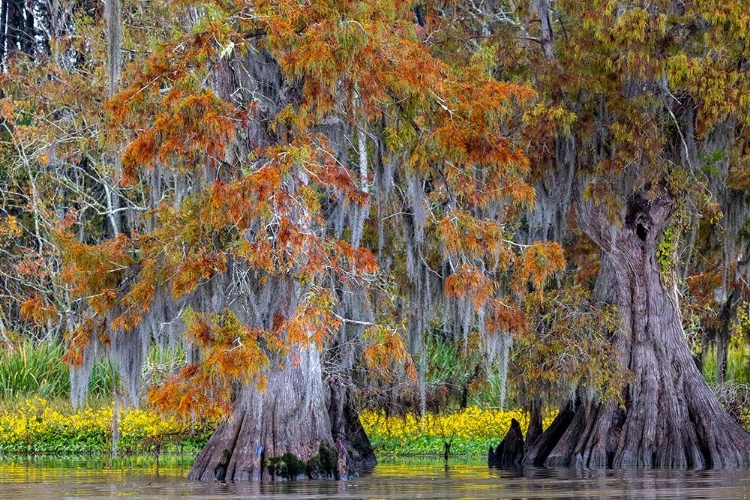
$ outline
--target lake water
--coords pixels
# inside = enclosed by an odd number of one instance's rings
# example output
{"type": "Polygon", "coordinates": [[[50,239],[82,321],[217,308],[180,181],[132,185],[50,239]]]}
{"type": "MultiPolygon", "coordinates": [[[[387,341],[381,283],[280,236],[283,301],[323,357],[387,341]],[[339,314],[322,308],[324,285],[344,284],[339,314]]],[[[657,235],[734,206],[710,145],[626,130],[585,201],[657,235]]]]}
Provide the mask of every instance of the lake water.
{"type": "Polygon", "coordinates": [[[348,481],[311,481],[283,483],[239,484],[203,483],[185,480],[187,464],[177,459],[162,459],[158,467],[150,457],[124,459],[114,463],[96,458],[58,459],[22,459],[0,458],[0,499],[42,499],[115,498],[220,500],[236,498],[288,499],[448,499],[599,499],[717,499],[750,498],[750,471],[620,470],[531,469],[517,470],[491,470],[480,462],[468,463],[451,462],[447,467],[442,460],[383,460],[372,472],[348,481]]]}

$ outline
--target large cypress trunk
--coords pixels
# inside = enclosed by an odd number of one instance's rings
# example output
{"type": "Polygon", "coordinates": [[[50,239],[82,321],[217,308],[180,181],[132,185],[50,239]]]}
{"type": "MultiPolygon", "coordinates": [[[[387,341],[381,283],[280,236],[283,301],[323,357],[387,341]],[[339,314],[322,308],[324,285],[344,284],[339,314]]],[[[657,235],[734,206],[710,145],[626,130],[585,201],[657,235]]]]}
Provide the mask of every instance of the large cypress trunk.
{"type": "Polygon", "coordinates": [[[313,345],[306,348],[297,347],[289,357],[283,368],[268,371],[266,388],[260,389],[254,384],[245,385],[240,389],[231,418],[221,423],[200,454],[188,475],[189,479],[234,481],[251,480],[291,480],[313,478],[347,478],[358,465],[367,465],[365,458],[373,460],[374,456],[367,440],[350,444],[347,435],[352,436],[354,426],[359,424],[358,419],[352,424],[343,412],[350,410],[342,400],[336,384],[332,392],[334,397],[330,399],[323,381],[320,350],[313,345]],[[341,411],[329,416],[328,400],[341,411]]]}
{"type": "Polygon", "coordinates": [[[623,391],[623,405],[612,402],[577,401],[571,417],[570,411],[561,412],[559,425],[553,425],[556,435],[551,437],[548,430],[526,456],[523,462],[534,465],[596,467],[741,467],[750,463],[750,436],[724,410],[694,363],[683,332],[675,287],[657,260],[657,247],[672,211],[674,199],[667,195],[652,200],[638,193],[628,200],[628,212],[624,222],[619,227],[591,203],[581,203],[578,212],[579,222],[584,230],[601,248],[609,271],[600,273],[597,288],[612,290],[611,298],[618,307],[623,329],[612,336],[621,362],[632,374],[632,380],[623,391]]]}
{"type": "MultiPolygon", "coordinates": [[[[336,380],[327,380],[319,347],[313,344],[309,346],[296,346],[282,363],[272,363],[266,374],[266,386],[260,390],[256,384],[245,385],[238,389],[231,418],[221,424],[200,454],[188,475],[189,479],[210,480],[287,480],[325,478],[344,479],[360,468],[375,465],[374,453],[360,423],[351,394],[336,380]]],[[[299,105],[300,81],[287,81],[282,76],[281,69],[268,51],[255,47],[243,56],[235,55],[220,62],[214,69],[214,88],[229,103],[242,102],[245,106],[262,100],[254,120],[248,122],[231,154],[238,158],[243,158],[292,134],[280,125],[269,126],[275,119],[277,112],[291,104],[299,105]]],[[[268,294],[261,289],[249,295],[265,298],[266,302],[249,307],[256,313],[247,323],[266,329],[272,329],[271,321],[277,316],[289,317],[294,308],[286,306],[274,314],[269,313],[280,304],[297,302],[300,292],[292,292],[291,300],[279,299],[276,292],[268,294]]]]}

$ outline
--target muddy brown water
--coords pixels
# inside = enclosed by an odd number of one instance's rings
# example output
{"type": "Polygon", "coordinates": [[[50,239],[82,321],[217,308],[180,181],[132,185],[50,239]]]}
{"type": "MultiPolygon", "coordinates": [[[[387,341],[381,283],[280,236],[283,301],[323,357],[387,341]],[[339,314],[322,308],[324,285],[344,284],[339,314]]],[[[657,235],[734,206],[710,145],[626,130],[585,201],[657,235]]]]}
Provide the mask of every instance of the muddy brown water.
{"type": "Polygon", "coordinates": [[[0,500],[123,498],[158,499],[184,498],[197,500],[246,498],[261,499],[406,499],[626,499],[719,499],[750,498],[750,470],[605,470],[549,469],[499,470],[486,468],[481,462],[452,462],[446,466],[442,460],[384,460],[372,471],[348,481],[313,481],[278,483],[242,484],[202,483],[184,479],[189,464],[178,460],[164,461],[157,467],[152,459],[130,458],[115,462],[92,458],[71,459],[29,458],[0,458],[0,500]]]}

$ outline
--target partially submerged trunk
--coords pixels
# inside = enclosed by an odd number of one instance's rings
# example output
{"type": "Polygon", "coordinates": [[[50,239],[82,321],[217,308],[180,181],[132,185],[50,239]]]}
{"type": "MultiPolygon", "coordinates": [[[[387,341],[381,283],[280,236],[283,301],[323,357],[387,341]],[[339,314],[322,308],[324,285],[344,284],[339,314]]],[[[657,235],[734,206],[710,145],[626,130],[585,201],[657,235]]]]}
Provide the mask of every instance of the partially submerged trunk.
{"type": "Polygon", "coordinates": [[[657,259],[657,249],[675,200],[665,197],[650,200],[636,194],[629,200],[626,220],[619,228],[590,203],[583,203],[579,209],[579,221],[583,229],[602,249],[610,271],[600,274],[598,286],[612,289],[612,300],[618,307],[623,327],[613,338],[621,363],[632,373],[633,379],[624,390],[624,405],[580,401],[561,412],[555,422],[528,452],[524,460],[526,464],[550,466],[608,467],[687,467],[702,468],[741,467],[750,464],[750,435],[727,414],[695,365],[682,329],[675,287],[657,259]]]}
{"type": "MultiPolygon", "coordinates": [[[[375,456],[361,425],[350,392],[336,380],[325,380],[320,350],[316,345],[298,348],[285,360],[283,370],[274,365],[268,370],[266,387],[260,390],[253,384],[240,387],[234,404],[232,417],[220,425],[200,454],[188,475],[189,479],[234,481],[245,480],[287,480],[325,478],[345,479],[358,469],[375,466],[375,456]]],[[[273,144],[288,133],[281,127],[268,127],[278,112],[290,105],[299,105],[300,81],[286,81],[279,66],[268,51],[255,47],[244,56],[236,54],[221,61],[214,69],[214,89],[228,102],[252,106],[252,102],[261,102],[254,120],[249,120],[243,132],[244,140],[238,140],[232,154],[240,159],[273,144]]],[[[295,304],[301,292],[289,292],[294,296],[287,300],[277,292],[268,293],[262,288],[249,295],[266,300],[249,308],[256,314],[246,322],[270,330],[269,320],[278,314],[289,318],[295,307],[286,305],[279,313],[271,313],[277,304],[295,304]]],[[[346,140],[337,138],[336,124],[323,128],[331,137],[334,146],[341,147],[346,155],[346,140]]]]}
{"type": "Polygon", "coordinates": [[[524,441],[519,422],[515,418],[512,419],[510,428],[501,442],[494,451],[491,445],[488,452],[488,465],[491,467],[514,467],[520,465],[524,452],[524,441]]]}
{"type": "Polygon", "coordinates": [[[338,478],[343,479],[353,472],[374,467],[377,463],[376,456],[359,418],[352,392],[343,387],[338,379],[331,377],[328,381],[329,393],[328,406],[332,432],[339,463],[337,468],[340,472],[338,478]]]}
{"type": "Polygon", "coordinates": [[[188,479],[233,481],[286,480],[325,478],[346,479],[359,465],[367,465],[374,457],[366,437],[352,445],[347,438],[347,431],[354,436],[359,422],[355,410],[353,418],[344,395],[335,391],[330,399],[336,406],[335,417],[336,425],[332,426],[322,374],[320,353],[316,346],[297,348],[283,369],[276,369],[267,374],[267,386],[261,391],[253,384],[242,386],[234,406],[233,416],[219,426],[200,454],[188,475],[188,479]]]}
{"type": "Polygon", "coordinates": [[[531,402],[529,410],[529,421],[527,429],[525,446],[527,449],[532,447],[543,433],[543,423],[542,414],[543,402],[541,397],[535,396],[531,402]]]}

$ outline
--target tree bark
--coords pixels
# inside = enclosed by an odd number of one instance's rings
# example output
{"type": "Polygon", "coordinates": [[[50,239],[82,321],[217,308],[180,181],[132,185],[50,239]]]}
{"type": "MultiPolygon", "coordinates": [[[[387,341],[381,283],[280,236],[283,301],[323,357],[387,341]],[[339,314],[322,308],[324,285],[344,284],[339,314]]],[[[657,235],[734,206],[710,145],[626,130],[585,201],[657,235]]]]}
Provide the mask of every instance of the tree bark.
{"type": "Polygon", "coordinates": [[[543,403],[541,397],[534,397],[531,402],[529,410],[530,416],[526,436],[526,447],[527,449],[532,447],[543,433],[542,405],[543,403]]]}
{"type": "MultiPolygon", "coordinates": [[[[333,428],[326,403],[327,399],[324,390],[320,352],[315,345],[304,348],[298,346],[288,358],[284,368],[271,370],[267,375],[267,386],[260,391],[255,384],[245,385],[240,389],[231,418],[221,423],[197,458],[188,475],[188,479],[233,481],[292,480],[322,477],[344,479],[359,465],[348,451],[349,443],[346,438],[348,409],[340,394],[334,397],[340,410],[336,415],[344,418],[333,428]],[[288,453],[299,459],[298,467],[283,471],[273,462],[281,457],[288,463],[290,459],[288,453]]],[[[366,450],[362,450],[359,455],[366,455],[366,450]]],[[[369,454],[374,458],[370,447],[369,454]]]]}
{"type": "MultiPolygon", "coordinates": [[[[9,2],[5,0],[0,3],[0,68],[6,69],[5,61],[6,49],[6,33],[8,26],[8,6],[9,2]]],[[[4,91],[3,96],[4,98],[4,91]]]]}
{"type": "Polygon", "coordinates": [[[527,454],[524,460],[526,464],[553,466],[610,467],[680,467],[703,468],[741,467],[750,464],[750,435],[731,419],[705,381],[694,363],[683,332],[675,288],[657,260],[656,250],[674,205],[674,198],[664,195],[652,200],[636,192],[628,201],[626,218],[621,224],[613,223],[591,202],[579,203],[578,220],[583,230],[600,246],[613,271],[599,276],[608,283],[599,283],[614,290],[613,299],[621,316],[622,328],[612,338],[622,365],[632,373],[633,379],[623,391],[623,406],[614,402],[578,401],[571,411],[562,411],[556,422],[527,454]]]}
{"type": "Polygon", "coordinates": [[[362,468],[370,468],[375,466],[377,462],[374,452],[367,436],[361,424],[351,392],[342,387],[340,382],[337,378],[333,377],[328,380],[329,391],[328,408],[331,425],[332,435],[337,453],[336,479],[347,479],[352,472],[362,468]]]}
{"type": "Polygon", "coordinates": [[[221,423],[200,454],[188,475],[188,479],[211,480],[264,480],[273,479],[267,467],[267,459],[291,453],[305,461],[318,454],[320,445],[332,446],[331,427],[325,407],[321,373],[320,355],[315,347],[297,349],[298,363],[289,363],[282,369],[277,369],[268,374],[266,388],[260,391],[254,384],[244,385],[241,389],[230,419],[221,423]]]}
{"type": "Polygon", "coordinates": [[[491,467],[514,467],[519,466],[524,454],[524,441],[519,422],[515,419],[512,419],[510,428],[501,442],[493,452],[491,445],[488,452],[488,465],[491,467]]]}

